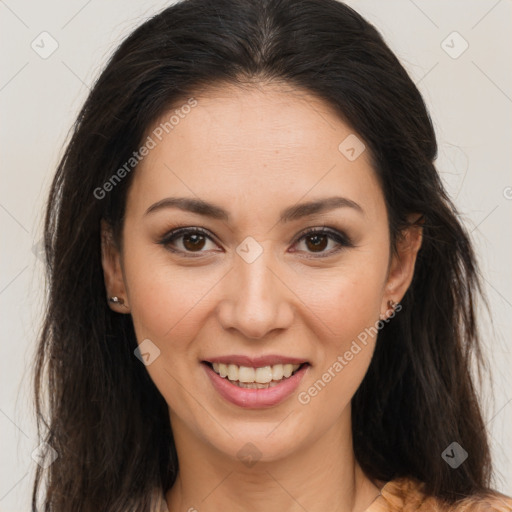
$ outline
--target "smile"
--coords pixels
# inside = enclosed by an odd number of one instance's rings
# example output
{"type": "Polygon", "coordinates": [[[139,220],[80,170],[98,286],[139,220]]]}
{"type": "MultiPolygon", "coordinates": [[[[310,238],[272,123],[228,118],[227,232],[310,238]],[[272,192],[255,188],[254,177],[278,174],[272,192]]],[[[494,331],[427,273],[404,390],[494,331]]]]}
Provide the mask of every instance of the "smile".
{"type": "Polygon", "coordinates": [[[303,365],[299,364],[277,364],[270,366],[256,367],[241,366],[234,364],[215,363],[209,363],[215,373],[228,380],[232,383],[240,387],[254,389],[263,389],[276,386],[286,379],[292,376],[303,365]]]}
{"type": "Polygon", "coordinates": [[[213,387],[223,399],[239,407],[255,409],[278,406],[293,394],[310,368],[310,364],[306,362],[302,363],[298,359],[292,362],[280,363],[285,358],[277,357],[267,357],[256,360],[238,356],[239,365],[232,363],[233,358],[224,357],[222,362],[202,360],[202,365],[213,387]]]}

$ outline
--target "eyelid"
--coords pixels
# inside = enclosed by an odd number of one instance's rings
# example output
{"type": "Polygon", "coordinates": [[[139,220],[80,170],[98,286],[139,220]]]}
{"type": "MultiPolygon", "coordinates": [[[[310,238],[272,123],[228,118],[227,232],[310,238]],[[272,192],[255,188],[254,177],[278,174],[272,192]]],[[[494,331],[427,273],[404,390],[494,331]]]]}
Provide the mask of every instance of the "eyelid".
{"type": "Polygon", "coordinates": [[[322,225],[322,226],[306,228],[306,229],[299,233],[293,242],[294,245],[303,238],[308,235],[317,233],[322,234],[329,235],[336,240],[337,238],[342,243],[348,246],[354,246],[350,238],[342,231],[338,229],[330,227],[326,225],[322,225]]]}
{"type": "Polygon", "coordinates": [[[170,242],[183,236],[190,233],[200,233],[213,242],[218,245],[216,238],[213,234],[204,228],[196,226],[178,226],[167,231],[166,234],[159,238],[158,243],[162,245],[171,252],[183,255],[186,254],[186,257],[199,257],[206,251],[200,251],[196,253],[189,251],[184,251],[176,249],[172,249],[170,246],[170,242]]]}

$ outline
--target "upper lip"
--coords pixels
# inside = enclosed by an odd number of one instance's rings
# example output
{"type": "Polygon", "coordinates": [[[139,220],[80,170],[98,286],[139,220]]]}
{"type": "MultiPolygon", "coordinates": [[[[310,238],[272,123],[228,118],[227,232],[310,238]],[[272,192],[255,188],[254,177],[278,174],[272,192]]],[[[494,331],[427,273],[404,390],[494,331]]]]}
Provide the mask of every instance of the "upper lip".
{"type": "Polygon", "coordinates": [[[272,354],[264,356],[252,357],[242,355],[228,355],[213,357],[204,360],[205,362],[212,363],[234,364],[239,366],[243,366],[257,368],[267,366],[271,366],[279,364],[297,364],[308,363],[305,359],[287,356],[283,355],[272,354]]]}

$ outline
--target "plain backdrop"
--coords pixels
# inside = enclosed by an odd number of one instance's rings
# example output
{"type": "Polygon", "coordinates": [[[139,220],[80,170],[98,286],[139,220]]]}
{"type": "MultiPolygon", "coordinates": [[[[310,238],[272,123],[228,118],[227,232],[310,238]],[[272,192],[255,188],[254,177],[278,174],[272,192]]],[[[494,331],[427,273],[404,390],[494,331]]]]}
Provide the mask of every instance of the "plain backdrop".
{"type": "MultiPolygon", "coordinates": [[[[133,28],[171,2],[151,0],[50,0],[43,2],[20,0],[0,0],[0,34],[1,44],[0,105],[1,177],[0,200],[1,258],[0,291],[1,324],[0,391],[0,512],[28,511],[35,462],[31,455],[38,445],[32,408],[31,366],[44,298],[43,268],[39,254],[43,209],[49,186],[69,130],[90,87],[116,46],[133,28]]],[[[486,351],[491,363],[494,392],[485,387],[483,400],[496,468],[494,487],[512,495],[512,364],[511,222],[512,204],[511,148],[512,72],[512,2],[508,0],[354,0],[347,2],[376,26],[416,82],[426,101],[436,128],[439,145],[438,168],[473,238],[481,265],[481,271],[491,307],[493,326],[482,312],[486,351]]]]}

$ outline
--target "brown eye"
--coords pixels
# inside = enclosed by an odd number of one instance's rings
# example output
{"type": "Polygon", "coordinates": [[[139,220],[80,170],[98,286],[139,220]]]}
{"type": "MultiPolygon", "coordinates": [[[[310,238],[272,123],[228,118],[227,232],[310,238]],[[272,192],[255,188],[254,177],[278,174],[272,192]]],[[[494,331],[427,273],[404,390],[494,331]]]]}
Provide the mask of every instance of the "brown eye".
{"type": "Polygon", "coordinates": [[[330,255],[336,253],[344,248],[350,247],[354,247],[354,246],[350,239],[344,234],[336,230],[321,228],[311,228],[300,236],[295,245],[299,244],[303,242],[305,247],[304,252],[311,254],[317,254],[321,257],[330,255]],[[329,247],[329,242],[333,242],[334,247],[329,250],[325,250],[329,247]]]}
{"type": "Polygon", "coordinates": [[[217,246],[213,241],[210,235],[205,231],[200,228],[180,228],[169,232],[158,242],[172,252],[186,254],[197,253],[198,256],[205,252],[209,241],[215,249],[217,246]]]}
{"type": "Polygon", "coordinates": [[[328,244],[329,239],[326,235],[319,234],[308,235],[305,239],[311,243],[306,242],[307,247],[314,252],[321,251],[325,250],[328,244]]]}
{"type": "Polygon", "coordinates": [[[183,241],[183,245],[187,250],[194,251],[199,250],[203,248],[205,244],[205,237],[201,234],[188,234],[183,236],[182,235],[183,241]]]}

